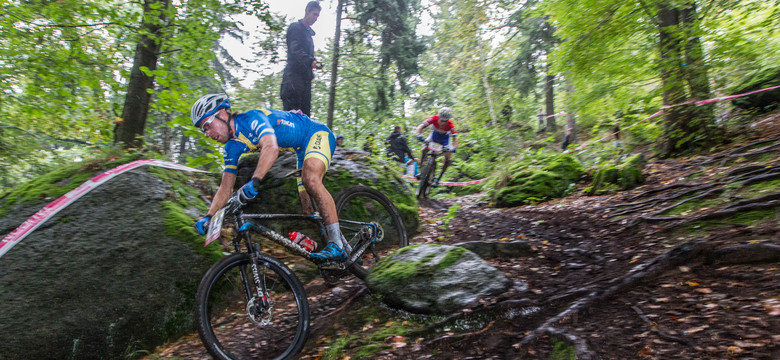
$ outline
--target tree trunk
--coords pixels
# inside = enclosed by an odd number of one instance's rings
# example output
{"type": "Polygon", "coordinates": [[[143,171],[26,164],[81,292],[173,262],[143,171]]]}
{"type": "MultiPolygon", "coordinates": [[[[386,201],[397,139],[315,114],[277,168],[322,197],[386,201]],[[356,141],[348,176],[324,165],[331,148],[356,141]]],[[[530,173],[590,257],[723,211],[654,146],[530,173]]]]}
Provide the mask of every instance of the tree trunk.
{"type": "Polygon", "coordinates": [[[550,74],[550,66],[548,63],[547,68],[547,74],[545,77],[545,85],[544,89],[545,93],[545,98],[546,112],[549,117],[547,117],[546,130],[548,132],[554,132],[556,129],[555,116],[549,116],[555,114],[554,105],[554,92],[553,88],[554,82],[554,76],[550,74]]]}
{"type": "Polygon", "coordinates": [[[172,121],[172,116],[170,112],[165,114],[164,119],[165,119],[162,125],[162,144],[161,149],[162,147],[162,153],[170,158],[172,155],[172,129],[169,125],[172,121]]]}
{"type": "Polygon", "coordinates": [[[482,78],[485,89],[486,95],[491,116],[491,126],[495,126],[497,122],[497,117],[496,115],[492,98],[492,91],[488,81],[487,72],[486,74],[485,70],[483,66],[483,74],[482,78]]]}
{"type": "MultiPolygon", "coordinates": [[[[680,104],[686,101],[686,95],[681,71],[682,65],[682,60],[680,37],[678,32],[679,20],[679,11],[665,4],[659,4],[658,19],[659,28],[660,72],[663,88],[663,104],[667,106],[671,105],[680,104]]],[[[667,156],[687,148],[691,141],[687,125],[690,121],[689,116],[689,111],[685,111],[688,106],[675,106],[664,110],[665,124],[665,133],[662,151],[667,156]]]]}
{"type": "MultiPolygon", "coordinates": [[[[575,117],[570,106],[567,112],[566,119],[567,125],[567,129],[572,129],[573,138],[569,142],[575,142],[576,136],[576,122],[575,117]]],[[[569,95],[570,100],[574,94],[574,85],[568,85],[566,90],[569,95]]]]}
{"type": "Polygon", "coordinates": [[[343,12],[344,0],[338,0],[337,8],[336,27],[334,38],[333,56],[332,60],[330,85],[328,102],[327,119],[327,125],[331,130],[333,127],[334,113],[336,92],[336,88],[338,73],[340,42],[341,21],[343,12]]]}
{"type": "Polygon", "coordinates": [[[140,148],[143,143],[143,137],[147,115],[150,105],[151,95],[149,91],[154,88],[154,76],[148,76],[140,69],[144,67],[151,71],[155,70],[161,45],[161,39],[157,36],[167,20],[165,13],[169,6],[169,0],[144,0],[144,15],[142,25],[143,30],[135,51],[133,66],[131,70],[126,97],[122,113],[122,120],[115,128],[114,143],[122,143],[125,148],[140,148]]]}
{"type": "MultiPolygon", "coordinates": [[[[686,77],[692,98],[700,100],[711,98],[711,93],[707,67],[704,58],[704,52],[699,37],[700,30],[695,2],[691,0],[681,12],[681,19],[686,41],[685,42],[685,61],[686,77]]],[[[714,126],[714,103],[702,106],[696,107],[693,116],[703,126],[698,126],[699,130],[703,130],[708,142],[720,142],[720,133],[714,126]]]]}

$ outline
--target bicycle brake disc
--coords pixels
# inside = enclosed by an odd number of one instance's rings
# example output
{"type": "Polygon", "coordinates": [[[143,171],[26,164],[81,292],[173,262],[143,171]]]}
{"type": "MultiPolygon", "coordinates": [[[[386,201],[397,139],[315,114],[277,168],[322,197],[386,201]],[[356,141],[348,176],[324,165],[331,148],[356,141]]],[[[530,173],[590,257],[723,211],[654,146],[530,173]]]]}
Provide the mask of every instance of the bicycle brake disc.
{"type": "Polygon", "coordinates": [[[272,321],[273,304],[268,307],[264,309],[261,308],[255,304],[256,299],[254,296],[247,304],[246,308],[246,312],[251,321],[255,324],[259,326],[268,326],[272,321]]]}

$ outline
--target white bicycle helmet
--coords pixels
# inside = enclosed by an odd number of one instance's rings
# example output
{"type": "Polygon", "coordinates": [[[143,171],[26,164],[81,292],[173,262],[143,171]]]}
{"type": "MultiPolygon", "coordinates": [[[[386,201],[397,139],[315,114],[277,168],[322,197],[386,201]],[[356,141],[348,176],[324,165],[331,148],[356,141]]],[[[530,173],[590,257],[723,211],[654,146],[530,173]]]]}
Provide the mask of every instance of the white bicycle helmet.
{"type": "Polygon", "coordinates": [[[444,107],[440,109],[438,114],[440,120],[448,120],[452,118],[452,112],[450,108],[448,107],[444,107]]]}
{"type": "Polygon", "coordinates": [[[214,114],[218,110],[222,108],[230,108],[230,102],[226,94],[209,94],[203,96],[194,103],[191,109],[191,118],[192,122],[195,127],[200,127],[200,123],[206,118],[214,114]]]}

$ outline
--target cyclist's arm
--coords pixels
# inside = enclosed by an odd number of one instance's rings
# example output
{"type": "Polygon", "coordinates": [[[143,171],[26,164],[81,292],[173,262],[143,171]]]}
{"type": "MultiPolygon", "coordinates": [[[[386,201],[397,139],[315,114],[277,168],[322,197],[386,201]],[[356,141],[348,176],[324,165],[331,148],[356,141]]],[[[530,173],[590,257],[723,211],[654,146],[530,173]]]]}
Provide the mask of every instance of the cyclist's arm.
{"type": "Polygon", "coordinates": [[[423,122],[418,126],[416,131],[416,135],[419,136],[422,134],[422,130],[426,127],[428,126],[428,124],[427,122],[423,122]]]}
{"type": "Polygon", "coordinates": [[[266,134],[261,137],[257,146],[260,148],[260,156],[255,170],[252,176],[262,180],[278,157],[279,149],[275,135],[271,134],[266,134]]]}
{"type": "Polygon", "coordinates": [[[222,178],[219,188],[216,193],[209,209],[208,215],[212,216],[220,209],[225,206],[233,191],[233,188],[235,184],[236,176],[234,173],[224,172],[222,178]]]}

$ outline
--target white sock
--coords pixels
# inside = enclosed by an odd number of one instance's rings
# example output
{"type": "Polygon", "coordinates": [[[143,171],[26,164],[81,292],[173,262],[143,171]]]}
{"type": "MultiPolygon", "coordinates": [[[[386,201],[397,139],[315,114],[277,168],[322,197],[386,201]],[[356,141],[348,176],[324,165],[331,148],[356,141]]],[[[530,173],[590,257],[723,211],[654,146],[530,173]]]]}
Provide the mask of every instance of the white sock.
{"type": "Polygon", "coordinates": [[[326,225],[326,231],[328,235],[329,241],[334,243],[343,249],[345,245],[343,244],[347,242],[343,240],[343,237],[340,231],[339,223],[334,223],[332,224],[326,225]]]}

